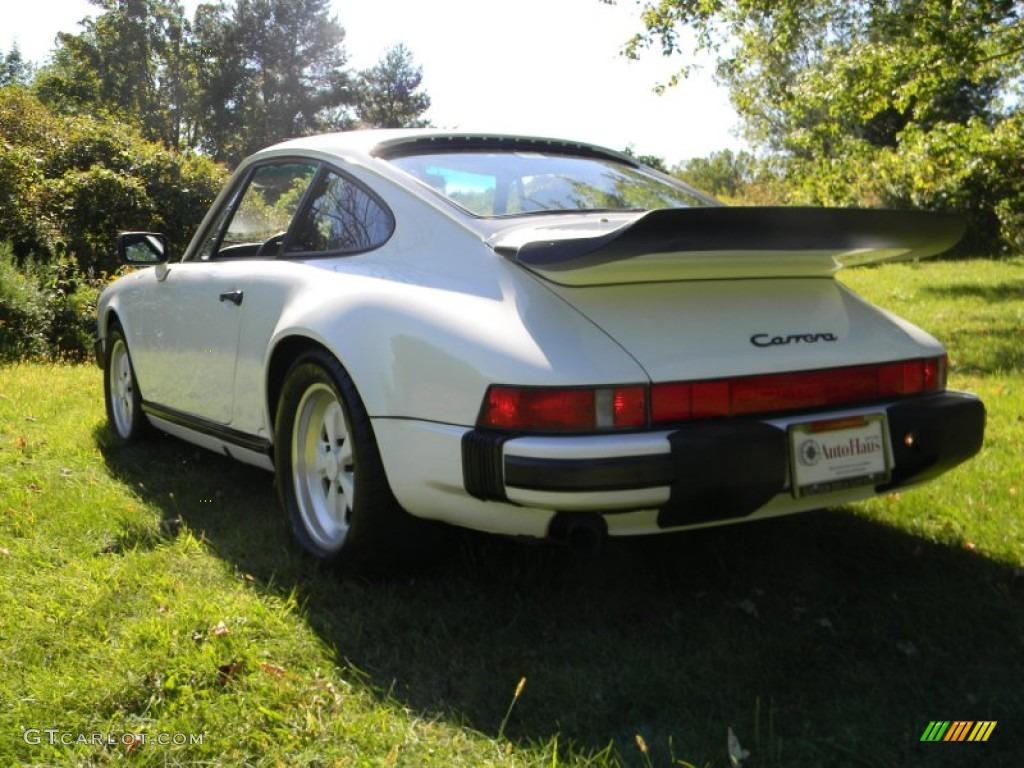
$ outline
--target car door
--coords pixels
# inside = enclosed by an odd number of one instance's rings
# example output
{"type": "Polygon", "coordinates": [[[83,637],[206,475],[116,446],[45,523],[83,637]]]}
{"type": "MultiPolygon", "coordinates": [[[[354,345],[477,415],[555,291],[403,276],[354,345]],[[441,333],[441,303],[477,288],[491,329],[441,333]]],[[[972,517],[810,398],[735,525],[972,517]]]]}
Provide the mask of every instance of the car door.
{"type": "Polygon", "coordinates": [[[258,261],[275,257],[302,198],[319,169],[317,162],[292,160],[267,163],[254,168],[238,182],[236,192],[226,198],[199,247],[179,263],[170,265],[162,279],[155,275],[144,288],[146,312],[141,349],[136,352],[140,368],[146,371],[145,391],[147,402],[180,414],[219,424],[232,424],[239,332],[251,307],[245,295],[258,261]]]}
{"type": "Polygon", "coordinates": [[[145,388],[146,398],[151,404],[220,424],[230,424],[237,341],[244,313],[244,296],[247,279],[245,263],[226,263],[184,262],[171,265],[164,280],[153,280],[148,287],[149,295],[144,347],[139,364],[147,373],[145,388]]]}

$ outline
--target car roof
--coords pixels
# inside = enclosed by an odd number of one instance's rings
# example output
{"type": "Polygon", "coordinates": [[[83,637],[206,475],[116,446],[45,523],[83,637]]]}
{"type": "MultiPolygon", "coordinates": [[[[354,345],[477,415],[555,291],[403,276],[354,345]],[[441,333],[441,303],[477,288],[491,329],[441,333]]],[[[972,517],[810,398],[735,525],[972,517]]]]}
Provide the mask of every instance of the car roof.
{"type": "Polygon", "coordinates": [[[557,138],[532,136],[508,133],[457,131],[438,129],[367,129],[323,134],[289,140],[260,151],[254,157],[285,152],[304,151],[323,153],[370,162],[382,156],[410,153],[442,151],[447,148],[458,149],[488,148],[529,151],[555,151],[592,156],[600,156],[634,165],[639,163],[626,154],[588,143],[557,138]]]}

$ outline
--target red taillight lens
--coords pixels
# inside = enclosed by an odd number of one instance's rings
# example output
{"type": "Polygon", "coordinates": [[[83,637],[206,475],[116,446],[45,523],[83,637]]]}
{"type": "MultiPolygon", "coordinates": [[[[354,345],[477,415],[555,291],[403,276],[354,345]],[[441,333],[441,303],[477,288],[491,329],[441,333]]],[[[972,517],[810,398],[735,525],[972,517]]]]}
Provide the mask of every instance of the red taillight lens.
{"type": "Polygon", "coordinates": [[[485,425],[503,429],[568,430],[585,430],[594,428],[594,390],[577,389],[520,388],[496,386],[489,389],[481,420],[485,425]]]}
{"type": "Polygon", "coordinates": [[[647,388],[643,386],[616,388],[612,390],[612,405],[613,427],[618,428],[641,428],[647,426],[647,388]]]}
{"type": "Polygon", "coordinates": [[[652,424],[657,425],[701,418],[728,416],[759,415],[855,404],[945,390],[946,364],[944,357],[887,364],[696,382],[654,384],[651,388],[652,424]]]}
{"type": "Polygon", "coordinates": [[[647,426],[647,387],[635,386],[608,388],[556,388],[492,386],[488,391],[479,421],[481,426],[512,430],[577,432],[610,429],[641,428],[647,426]]]}
{"type": "Polygon", "coordinates": [[[947,364],[945,357],[892,363],[706,381],[657,383],[649,387],[638,385],[617,387],[567,388],[491,386],[487,393],[478,423],[482,427],[516,431],[577,432],[643,428],[649,425],[664,425],[696,419],[762,415],[849,405],[945,391],[947,364]]]}

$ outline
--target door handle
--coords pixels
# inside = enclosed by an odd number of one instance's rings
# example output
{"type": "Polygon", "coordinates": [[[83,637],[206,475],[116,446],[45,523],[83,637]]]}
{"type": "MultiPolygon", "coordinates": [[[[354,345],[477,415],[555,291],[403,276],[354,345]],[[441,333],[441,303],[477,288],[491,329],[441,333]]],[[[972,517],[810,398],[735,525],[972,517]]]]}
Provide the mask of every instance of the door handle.
{"type": "Polygon", "coordinates": [[[242,305],[243,297],[243,290],[233,290],[231,291],[224,292],[219,295],[220,302],[229,301],[238,306],[242,305]]]}

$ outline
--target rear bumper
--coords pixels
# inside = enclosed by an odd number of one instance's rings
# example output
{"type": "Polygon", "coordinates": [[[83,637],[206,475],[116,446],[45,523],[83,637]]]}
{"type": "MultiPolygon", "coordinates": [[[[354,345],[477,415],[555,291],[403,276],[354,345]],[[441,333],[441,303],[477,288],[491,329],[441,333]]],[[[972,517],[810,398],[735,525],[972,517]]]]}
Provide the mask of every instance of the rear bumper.
{"type": "MultiPolygon", "coordinates": [[[[789,495],[790,474],[787,430],[791,424],[808,421],[806,414],[793,418],[759,421],[706,422],[664,432],[618,435],[521,437],[481,430],[468,431],[461,440],[464,490],[478,499],[565,512],[595,511],[604,513],[656,508],[658,528],[701,524],[747,517],[781,495],[789,495]]],[[[849,413],[886,413],[892,470],[887,482],[872,489],[876,494],[930,480],[975,455],[981,448],[986,420],[983,403],[972,395],[947,393],[864,409],[849,413]]],[[[829,413],[816,418],[850,415],[829,413]]],[[[851,496],[865,496],[863,487],[851,496]]],[[[803,506],[814,506],[813,499],[803,506]]]]}

